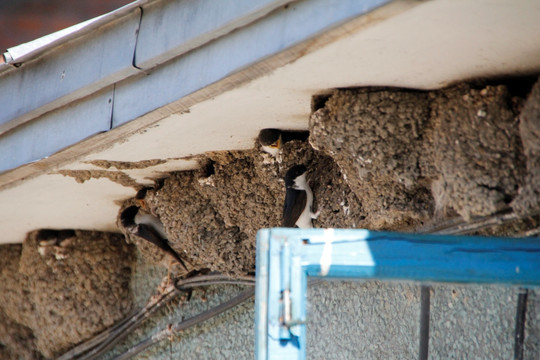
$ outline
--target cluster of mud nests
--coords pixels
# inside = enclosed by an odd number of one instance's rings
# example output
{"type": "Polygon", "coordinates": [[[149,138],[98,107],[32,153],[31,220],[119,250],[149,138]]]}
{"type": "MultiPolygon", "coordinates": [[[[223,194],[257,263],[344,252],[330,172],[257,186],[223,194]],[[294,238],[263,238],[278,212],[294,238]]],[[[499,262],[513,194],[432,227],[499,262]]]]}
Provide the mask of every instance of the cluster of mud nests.
{"type": "MultiPolygon", "coordinates": [[[[434,220],[458,216],[467,219],[509,209],[524,215],[538,213],[540,201],[540,83],[523,80],[496,84],[462,84],[438,91],[420,91],[374,88],[339,90],[315,98],[309,127],[310,135],[307,141],[294,140],[284,143],[277,157],[263,152],[258,144],[252,150],[209,153],[201,157],[201,169],[194,171],[173,173],[145,192],[144,201],[149,211],[161,221],[172,249],[184,259],[189,270],[209,269],[234,276],[255,271],[255,236],[258,229],[280,226],[285,193],[283,176],[292,165],[305,164],[309,170],[307,175],[320,215],[314,222],[315,227],[384,229],[410,231],[434,220]]],[[[3,247],[1,257],[10,261],[1,264],[0,323],[6,336],[0,339],[0,351],[18,351],[17,356],[31,358],[34,350],[48,357],[119,319],[130,307],[129,280],[134,258],[133,252],[120,235],[78,232],[64,240],[61,234],[51,235],[49,240],[38,240],[38,233],[32,233],[22,247],[3,247]],[[80,308],[85,307],[84,318],[80,317],[80,308]]],[[[168,266],[171,258],[154,245],[130,233],[119,220],[118,224],[146,261],[168,266]]],[[[520,229],[539,227],[540,218],[527,217],[520,229]]],[[[121,207],[120,212],[138,202],[130,198],[121,207]]],[[[508,229],[501,229],[499,234],[509,235],[508,229]]]]}
{"type": "MultiPolygon", "coordinates": [[[[315,227],[384,229],[410,231],[435,219],[458,216],[465,218],[489,215],[508,208],[523,214],[533,213],[539,209],[540,167],[539,147],[540,125],[540,84],[536,85],[527,99],[532,82],[522,81],[516,84],[480,85],[464,84],[437,91],[420,91],[370,88],[351,90],[338,90],[313,102],[318,105],[311,116],[309,141],[292,141],[285,143],[276,157],[263,152],[258,146],[248,151],[209,153],[201,160],[201,170],[173,173],[155,188],[148,191],[145,199],[151,211],[164,225],[172,248],[196,269],[205,268],[233,275],[255,271],[255,234],[258,229],[280,226],[285,192],[283,178],[286,171],[296,163],[308,166],[308,179],[315,196],[315,207],[320,210],[320,216],[313,222],[315,227]]],[[[142,240],[131,237],[147,259],[156,262],[163,261],[163,255],[142,240]]]]}
{"type": "MultiPolygon", "coordinates": [[[[295,164],[307,164],[310,170],[311,185],[317,195],[316,204],[322,211],[316,227],[353,227],[366,226],[365,215],[358,199],[348,186],[332,158],[315,150],[306,142],[293,141],[284,144],[281,155],[276,158],[257,149],[247,151],[208,153],[201,170],[175,173],[166,179],[155,189],[147,190],[145,200],[152,213],[159,217],[165,228],[172,248],[185,259],[195,269],[208,269],[232,275],[255,272],[255,237],[258,229],[280,226],[285,192],[283,177],[286,171],[295,164]]],[[[156,254],[155,247],[134,236],[130,236],[144,255],[153,261],[163,263],[162,254],[156,254]]]]}

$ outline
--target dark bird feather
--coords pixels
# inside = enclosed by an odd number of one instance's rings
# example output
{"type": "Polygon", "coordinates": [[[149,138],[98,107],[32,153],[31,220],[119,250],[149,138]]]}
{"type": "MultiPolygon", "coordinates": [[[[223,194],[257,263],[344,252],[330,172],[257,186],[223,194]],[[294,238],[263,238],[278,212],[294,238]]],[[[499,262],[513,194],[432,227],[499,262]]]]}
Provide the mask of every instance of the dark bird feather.
{"type": "Polygon", "coordinates": [[[296,227],[296,222],[302,213],[306,205],[307,200],[307,196],[305,191],[298,190],[291,188],[287,188],[283,214],[282,227],[296,227]]]}
{"type": "Polygon", "coordinates": [[[285,176],[286,193],[283,211],[282,227],[296,227],[296,224],[302,214],[308,205],[308,201],[307,192],[303,189],[298,189],[297,187],[296,180],[306,173],[307,169],[304,165],[295,165],[288,170],[285,176]]]}
{"type": "MultiPolygon", "coordinates": [[[[133,205],[125,209],[120,216],[120,221],[123,227],[131,233],[157,246],[175,259],[186,271],[188,270],[183,260],[170,245],[167,238],[164,238],[152,223],[143,223],[141,222],[137,223],[137,216],[141,210],[138,206],[133,205]]],[[[159,222],[158,218],[152,215],[147,214],[146,217],[151,217],[153,222],[159,222]]]]}

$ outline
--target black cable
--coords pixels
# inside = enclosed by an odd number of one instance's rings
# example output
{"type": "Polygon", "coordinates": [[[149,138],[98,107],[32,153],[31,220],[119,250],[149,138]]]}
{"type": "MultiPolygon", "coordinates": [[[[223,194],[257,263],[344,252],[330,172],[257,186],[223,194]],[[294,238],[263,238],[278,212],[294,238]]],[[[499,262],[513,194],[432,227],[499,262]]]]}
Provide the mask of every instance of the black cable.
{"type": "Polygon", "coordinates": [[[100,334],[70,350],[58,358],[58,360],[76,359],[83,360],[87,360],[99,358],[103,354],[129,334],[132,330],[138,326],[153,314],[182,293],[194,288],[222,284],[229,284],[255,286],[255,278],[252,276],[244,276],[233,278],[229,276],[217,274],[210,274],[208,275],[198,275],[190,278],[180,279],[176,280],[174,286],[170,286],[165,292],[153,299],[144,307],[135,311],[115,325],[105,330],[100,334]]]}
{"type": "Polygon", "coordinates": [[[190,327],[197,325],[218,315],[238,305],[254,296],[256,290],[252,288],[251,289],[244,291],[232,299],[215,307],[190,318],[172,325],[165,329],[140,342],[125,352],[114,358],[114,360],[127,360],[144,350],[173,335],[190,327]]]}
{"type": "Polygon", "coordinates": [[[526,314],[527,309],[528,289],[522,289],[518,295],[518,299],[516,312],[515,333],[514,360],[523,360],[523,350],[525,330],[526,314]]]}
{"type": "Polygon", "coordinates": [[[429,351],[429,338],[430,316],[430,298],[431,286],[421,286],[420,307],[420,325],[419,348],[419,360],[427,360],[429,351]]]}

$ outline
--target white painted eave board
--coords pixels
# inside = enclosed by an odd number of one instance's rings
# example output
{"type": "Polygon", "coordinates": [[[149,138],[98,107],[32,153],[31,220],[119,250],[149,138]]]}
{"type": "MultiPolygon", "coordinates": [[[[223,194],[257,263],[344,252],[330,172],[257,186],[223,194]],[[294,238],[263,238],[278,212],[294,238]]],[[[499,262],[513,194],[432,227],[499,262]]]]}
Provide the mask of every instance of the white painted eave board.
{"type": "MultiPolygon", "coordinates": [[[[0,175],[0,220],[0,227],[5,230],[2,242],[21,242],[28,231],[43,227],[78,228],[104,230],[113,230],[118,201],[134,194],[135,190],[102,178],[79,183],[72,178],[59,175],[60,170],[103,170],[90,162],[96,160],[138,162],[155,159],[167,160],[164,164],[128,172],[141,184],[168,171],[193,168],[197,163],[189,156],[216,150],[251,148],[259,129],[266,127],[307,129],[312,95],[337,87],[373,85],[396,86],[425,89],[437,88],[453,82],[476,77],[534,73],[540,71],[540,5],[535,1],[487,1],[433,0],[428,2],[398,1],[345,23],[336,29],[324,32],[247,65],[183,96],[171,97],[164,104],[134,114],[135,119],[104,133],[98,134],[48,158],[0,175]],[[44,189],[48,192],[46,201],[35,200],[44,189]],[[95,202],[81,200],[99,196],[95,202]]],[[[151,76],[135,76],[116,86],[116,91],[151,76]]],[[[146,95],[141,91],[136,99],[144,103],[146,95]]],[[[154,89],[167,93],[168,87],[154,89]]],[[[173,66],[174,60],[163,65],[173,66]]]]}

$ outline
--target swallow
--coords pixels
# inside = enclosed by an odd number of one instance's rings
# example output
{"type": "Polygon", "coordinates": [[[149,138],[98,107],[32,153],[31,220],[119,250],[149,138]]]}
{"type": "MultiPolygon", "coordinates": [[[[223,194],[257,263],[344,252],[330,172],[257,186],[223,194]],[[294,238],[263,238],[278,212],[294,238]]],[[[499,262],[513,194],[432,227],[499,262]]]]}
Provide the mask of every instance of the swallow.
{"type": "Polygon", "coordinates": [[[313,195],[306,179],[306,174],[307,168],[303,165],[295,165],[288,170],[285,176],[286,196],[284,205],[282,227],[313,228],[312,219],[316,219],[320,212],[313,213],[312,209],[313,201],[313,195]]]}
{"type": "Polygon", "coordinates": [[[57,260],[62,260],[66,258],[69,252],[68,247],[73,244],[73,239],[77,236],[74,230],[68,229],[64,230],[41,229],[36,235],[36,239],[38,243],[38,253],[43,256],[53,253],[57,260]]]}
{"type": "Polygon", "coordinates": [[[277,156],[278,153],[284,143],[294,140],[299,140],[303,141],[307,140],[309,136],[309,132],[305,131],[288,131],[276,129],[264,129],[260,131],[258,136],[258,140],[261,145],[262,149],[273,156],[277,156]]]}
{"type": "Polygon", "coordinates": [[[171,256],[183,267],[185,271],[188,271],[185,263],[179,255],[173,250],[168,241],[168,237],[160,220],[155,216],[146,211],[143,207],[132,205],[123,210],[120,216],[120,221],[123,227],[132,234],[147,241],[148,241],[157,246],[171,256]]]}
{"type": "Polygon", "coordinates": [[[54,245],[59,245],[65,240],[76,237],[76,234],[74,230],[61,230],[43,229],[38,231],[36,238],[40,243],[41,241],[48,242],[54,242],[54,245]]]}

